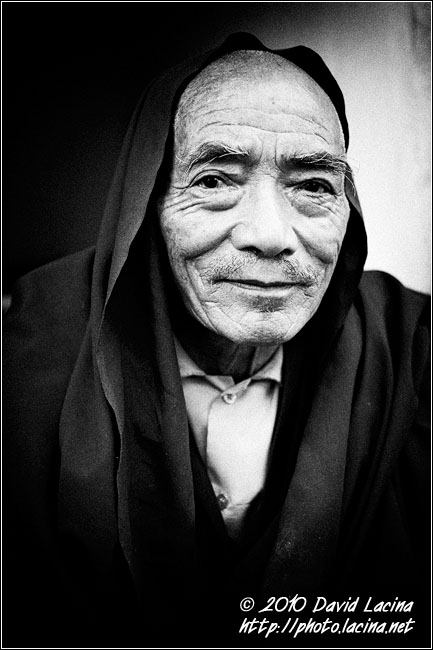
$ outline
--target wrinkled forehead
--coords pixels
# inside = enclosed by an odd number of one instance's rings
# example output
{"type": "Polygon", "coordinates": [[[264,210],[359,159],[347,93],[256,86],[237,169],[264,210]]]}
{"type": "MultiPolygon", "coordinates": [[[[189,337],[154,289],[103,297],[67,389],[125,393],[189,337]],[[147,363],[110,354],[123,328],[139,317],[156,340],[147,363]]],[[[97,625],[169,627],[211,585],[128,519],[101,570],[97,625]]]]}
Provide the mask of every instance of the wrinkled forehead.
{"type": "Polygon", "coordinates": [[[330,144],[344,151],[344,136],[336,110],[330,98],[312,78],[296,65],[273,53],[254,51],[237,51],[219,59],[202,70],[188,85],[181,95],[176,111],[174,124],[175,146],[184,146],[202,130],[215,125],[246,122],[254,128],[264,128],[277,131],[292,130],[301,132],[309,122],[315,130],[324,132],[330,144]]]}

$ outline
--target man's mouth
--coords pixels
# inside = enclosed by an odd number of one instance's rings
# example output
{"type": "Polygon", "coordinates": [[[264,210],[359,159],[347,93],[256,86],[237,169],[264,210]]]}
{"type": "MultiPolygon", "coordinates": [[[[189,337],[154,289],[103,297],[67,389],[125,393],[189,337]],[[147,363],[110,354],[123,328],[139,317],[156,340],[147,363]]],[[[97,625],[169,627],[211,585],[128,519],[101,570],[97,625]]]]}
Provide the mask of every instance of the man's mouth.
{"type": "Polygon", "coordinates": [[[223,282],[248,290],[265,291],[280,290],[288,289],[300,283],[297,282],[279,281],[265,281],[257,279],[242,279],[222,278],[217,281],[219,282],[223,282]]]}

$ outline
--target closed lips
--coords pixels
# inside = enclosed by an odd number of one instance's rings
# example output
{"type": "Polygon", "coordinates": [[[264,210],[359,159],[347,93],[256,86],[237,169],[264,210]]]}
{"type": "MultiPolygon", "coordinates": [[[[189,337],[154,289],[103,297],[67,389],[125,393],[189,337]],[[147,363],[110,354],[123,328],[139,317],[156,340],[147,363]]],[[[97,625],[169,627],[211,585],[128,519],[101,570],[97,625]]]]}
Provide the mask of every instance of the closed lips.
{"type": "Polygon", "coordinates": [[[284,281],[270,282],[264,282],[259,280],[253,279],[225,279],[220,280],[231,283],[240,284],[256,287],[269,288],[286,287],[295,283],[291,282],[284,281]]]}

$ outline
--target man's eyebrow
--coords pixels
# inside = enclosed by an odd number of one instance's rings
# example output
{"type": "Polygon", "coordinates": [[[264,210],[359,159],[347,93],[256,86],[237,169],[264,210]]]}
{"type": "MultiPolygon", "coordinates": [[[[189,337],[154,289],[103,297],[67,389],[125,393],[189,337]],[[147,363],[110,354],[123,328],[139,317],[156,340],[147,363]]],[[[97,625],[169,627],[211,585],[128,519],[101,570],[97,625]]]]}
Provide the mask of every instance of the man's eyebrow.
{"type": "Polygon", "coordinates": [[[350,169],[345,155],[337,155],[327,151],[320,151],[312,153],[304,153],[298,152],[294,154],[283,158],[281,162],[282,167],[304,170],[309,170],[326,171],[334,174],[345,175],[350,169]]]}
{"type": "MultiPolygon", "coordinates": [[[[319,151],[311,153],[297,152],[291,155],[283,156],[279,165],[285,169],[313,170],[330,172],[335,175],[345,175],[350,169],[345,155],[337,155],[327,151],[319,151]]],[[[229,162],[237,158],[249,158],[250,154],[245,150],[238,146],[225,144],[220,142],[204,142],[184,157],[177,156],[178,159],[185,167],[188,174],[194,167],[215,161],[225,159],[229,162]]]]}
{"type": "Polygon", "coordinates": [[[248,152],[236,146],[231,146],[217,142],[207,142],[200,145],[185,157],[181,157],[177,156],[177,158],[186,168],[188,174],[194,166],[205,164],[216,160],[220,160],[224,158],[235,158],[248,156],[248,152]]]}

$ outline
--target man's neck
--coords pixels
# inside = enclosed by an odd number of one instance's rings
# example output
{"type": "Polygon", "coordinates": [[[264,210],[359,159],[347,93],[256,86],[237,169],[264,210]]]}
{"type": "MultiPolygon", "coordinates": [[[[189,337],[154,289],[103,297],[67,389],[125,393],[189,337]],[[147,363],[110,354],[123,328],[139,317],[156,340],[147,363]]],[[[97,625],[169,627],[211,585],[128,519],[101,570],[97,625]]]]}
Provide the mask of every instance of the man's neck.
{"type": "Polygon", "coordinates": [[[233,377],[236,383],[251,376],[267,363],[279,346],[264,346],[242,345],[233,342],[213,332],[202,325],[192,316],[183,314],[182,318],[175,325],[175,332],[182,346],[195,363],[208,375],[228,375],[233,377]]]}

